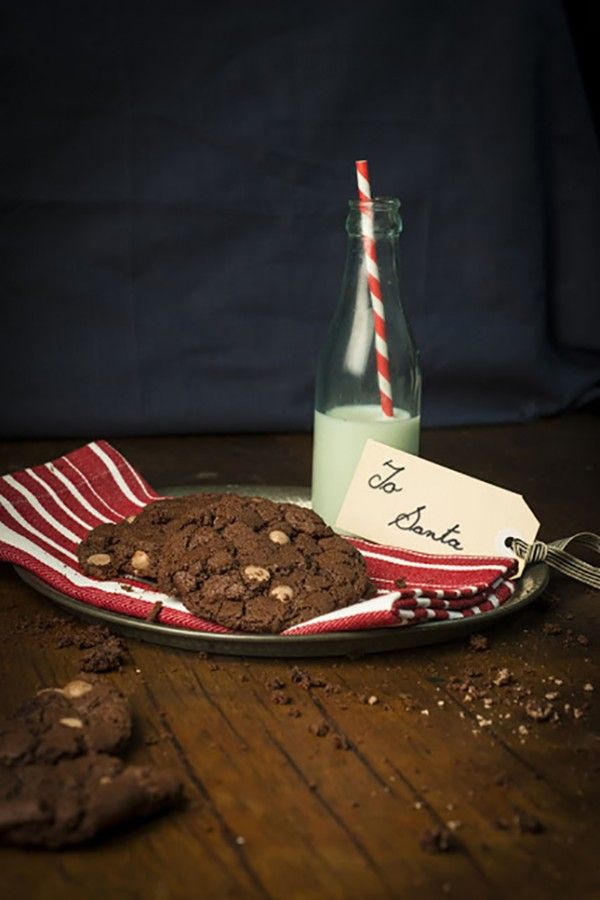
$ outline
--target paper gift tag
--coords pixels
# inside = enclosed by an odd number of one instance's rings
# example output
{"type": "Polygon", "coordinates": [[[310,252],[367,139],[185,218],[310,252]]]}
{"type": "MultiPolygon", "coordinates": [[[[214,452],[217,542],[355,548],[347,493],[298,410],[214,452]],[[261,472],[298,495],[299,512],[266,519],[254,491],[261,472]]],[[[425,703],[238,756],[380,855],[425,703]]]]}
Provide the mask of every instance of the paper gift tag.
{"type": "Polygon", "coordinates": [[[428,553],[451,555],[457,553],[481,556],[515,556],[505,543],[508,538],[516,537],[528,543],[534,541],[540,524],[520,495],[370,439],[366,444],[336,522],[339,529],[375,542],[428,553]]]}

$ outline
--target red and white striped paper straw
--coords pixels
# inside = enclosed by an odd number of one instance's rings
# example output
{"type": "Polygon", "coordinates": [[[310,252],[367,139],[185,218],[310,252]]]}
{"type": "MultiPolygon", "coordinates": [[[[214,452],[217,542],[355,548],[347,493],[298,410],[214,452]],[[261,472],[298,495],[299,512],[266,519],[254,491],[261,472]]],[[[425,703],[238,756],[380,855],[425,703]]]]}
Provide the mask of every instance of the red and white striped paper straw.
{"type": "MultiPolygon", "coordinates": [[[[375,333],[375,346],[377,374],[381,408],[384,416],[391,418],[394,416],[385,317],[374,235],[372,207],[364,208],[362,202],[360,206],[362,231],[366,262],[369,293],[372,305],[375,333]]],[[[359,201],[366,201],[371,201],[371,190],[367,160],[357,160],[356,169],[359,201]]]]}

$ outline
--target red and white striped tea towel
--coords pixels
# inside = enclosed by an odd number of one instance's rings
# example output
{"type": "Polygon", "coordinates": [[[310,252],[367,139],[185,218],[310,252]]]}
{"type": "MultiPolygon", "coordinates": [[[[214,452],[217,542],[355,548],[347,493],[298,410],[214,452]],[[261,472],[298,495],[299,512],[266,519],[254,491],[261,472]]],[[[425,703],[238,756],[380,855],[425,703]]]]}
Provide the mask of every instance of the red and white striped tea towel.
{"type": "MultiPolygon", "coordinates": [[[[158,620],[165,625],[226,634],[230,630],[190,614],[178,600],[160,593],[144,582],[131,578],[101,582],[82,573],[75,548],[88,531],[101,523],[114,522],[135,513],[159,496],[125,459],[109,443],[99,440],[49,463],[0,477],[0,559],[27,569],[60,592],[89,605],[144,619],[158,599],[163,603],[158,620]]],[[[293,635],[366,629],[472,616],[487,612],[507,601],[515,590],[510,578],[517,568],[513,558],[449,557],[417,553],[355,540],[367,563],[369,574],[379,591],[378,596],[291,628],[283,634],[293,635]]]]}

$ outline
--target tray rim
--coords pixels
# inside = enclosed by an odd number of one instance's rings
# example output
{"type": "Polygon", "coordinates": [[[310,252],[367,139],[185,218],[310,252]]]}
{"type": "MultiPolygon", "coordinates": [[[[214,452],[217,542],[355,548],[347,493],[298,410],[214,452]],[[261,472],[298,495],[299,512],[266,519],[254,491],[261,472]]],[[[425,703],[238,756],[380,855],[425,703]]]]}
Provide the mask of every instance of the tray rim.
{"type": "Polygon", "coordinates": [[[80,618],[103,622],[126,636],[177,648],[245,656],[318,656],[363,654],[396,649],[407,649],[449,641],[485,629],[530,605],[546,588],[549,578],[549,567],[544,563],[537,563],[527,569],[523,577],[533,581],[531,588],[522,596],[526,583],[520,584],[512,599],[496,609],[469,618],[361,631],[327,632],[322,634],[290,636],[207,632],[155,623],[89,605],[65,595],[48,585],[31,572],[19,566],[13,567],[17,575],[32,588],[80,618]]]}

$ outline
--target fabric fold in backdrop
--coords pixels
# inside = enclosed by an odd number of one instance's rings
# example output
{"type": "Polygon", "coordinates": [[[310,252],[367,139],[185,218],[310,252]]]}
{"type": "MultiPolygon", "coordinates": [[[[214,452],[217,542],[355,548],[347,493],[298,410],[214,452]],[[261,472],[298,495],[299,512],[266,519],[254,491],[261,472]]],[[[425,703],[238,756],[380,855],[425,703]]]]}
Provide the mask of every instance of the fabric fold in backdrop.
{"type": "MultiPolygon", "coordinates": [[[[76,547],[89,530],[102,523],[120,521],[160,497],[118,451],[105,441],[95,441],[49,463],[0,477],[0,560],[26,568],[54,589],[85,604],[145,620],[158,599],[164,604],[157,620],[166,625],[213,633],[227,633],[231,630],[192,615],[177,599],[163,594],[147,583],[133,578],[102,582],[85,575],[78,564],[76,547]]],[[[375,597],[297,625],[284,632],[288,636],[369,629],[469,617],[488,612],[509,600],[516,586],[509,580],[518,566],[513,558],[433,555],[417,553],[359,540],[351,540],[364,556],[370,577],[380,593],[375,597]]]]}

